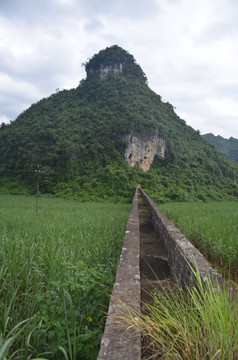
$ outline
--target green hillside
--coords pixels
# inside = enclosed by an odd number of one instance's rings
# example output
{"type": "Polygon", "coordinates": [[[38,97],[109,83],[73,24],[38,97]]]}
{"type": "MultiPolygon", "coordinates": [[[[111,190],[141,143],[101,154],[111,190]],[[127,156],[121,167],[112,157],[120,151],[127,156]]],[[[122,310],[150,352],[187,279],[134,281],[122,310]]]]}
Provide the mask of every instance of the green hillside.
{"type": "Polygon", "coordinates": [[[231,137],[228,139],[224,138],[221,136],[220,135],[216,136],[211,133],[209,133],[202,136],[209,142],[214,145],[217,149],[226,154],[229,159],[234,162],[238,163],[238,139],[231,137]]]}
{"type": "Polygon", "coordinates": [[[135,188],[139,183],[156,200],[163,202],[170,200],[186,201],[199,199],[205,201],[209,199],[233,199],[238,197],[237,166],[231,162],[211,145],[197,132],[176,115],[171,104],[163,102],[160,96],[156,94],[148,87],[145,74],[129,53],[116,45],[99,52],[91,58],[85,65],[87,76],[86,80],[82,80],[77,88],[70,90],[63,90],[39,101],[17,117],[12,123],[1,127],[0,134],[0,184],[1,192],[19,193],[35,191],[36,176],[35,172],[36,166],[40,165],[40,191],[55,196],[73,197],[80,200],[91,199],[105,199],[131,201],[135,188]],[[164,158],[156,155],[149,171],[145,172],[140,168],[140,160],[133,168],[128,166],[124,156],[127,145],[126,138],[127,134],[133,134],[142,139],[156,134],[166,142],[164,158]]]}

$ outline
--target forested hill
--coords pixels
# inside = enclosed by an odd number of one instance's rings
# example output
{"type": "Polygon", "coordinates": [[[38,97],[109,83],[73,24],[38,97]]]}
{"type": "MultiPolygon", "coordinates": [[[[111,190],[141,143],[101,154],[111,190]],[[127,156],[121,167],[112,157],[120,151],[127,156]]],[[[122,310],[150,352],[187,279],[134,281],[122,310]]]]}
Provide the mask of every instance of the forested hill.
{"type": "Polygon", "coordinates": [[[211,133],[209,133],[202,136],[209,142],[214,145],[217,149],[226,154],[229,159],[234,162],[238,163],[238,139],[231,137],[228,139],[224,138],[221,136],[220,135],[216,136],[211,133]]]}
{"type": "Polygon", "coordinates": [[[138,183],[156,200],[162,202],[172,200],[181,201],[219,199],[234,199],[238,197],[237,174],[237,165],[231,162],[211,145],[197,132],[177,116],[172,105],[162,101],[160,96],[154,93],[148,86],[146,76],[131,54],[116,45],[99,52],[90,59],[85,65],[87,76],[86,80],[82,80],[77,88],[70,90],[63,90],[39,101],[17,117],[12,123],[1,127],[0,134],[0,184],[1,192],[21,193],[35,191],[36,176],[35,172],[36,166],[40,166],[40,191],[55,196],[73,197],[80,200],[93,199],[105,199],[130,201],[138,183]]]}

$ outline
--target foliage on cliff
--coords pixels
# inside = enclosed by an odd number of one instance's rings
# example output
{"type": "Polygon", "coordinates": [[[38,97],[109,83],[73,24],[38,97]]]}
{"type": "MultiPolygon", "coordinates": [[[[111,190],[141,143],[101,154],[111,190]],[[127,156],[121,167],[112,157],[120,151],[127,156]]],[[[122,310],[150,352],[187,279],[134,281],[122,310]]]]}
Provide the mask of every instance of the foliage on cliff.
{"type": "Polygon", "coordinates": [[[151,90],[145,81],[138,81],[138,67],[133,57],[122,49],[114,46],[98,53],[100,61],[94,56],[88,63],[96,67],[96,62],[107,61],[109,55],[117,62],[117,56],[112,54],[119,52],[119,62],[123,53],[131,67],[130,74],[124,73],[101,80],[98,76],[88,76],[86,80],[82,80],[77,88],[58,92],[34,104],[9,125],[3,126],[0,130],[0,188],[2,192],[16,193],[29,191],[34,193],[36,179],[35,168],[40,165],[40,186],[41,192],[58,196],[73,197],[81,200],[88,199],[109,199],[130,201],[138,183],[152,196],[159,201],[175,200],[186,201],[198,199],[205,201],[209,199],[230,199],[238,197],[237,174],[237,165],[232,163],[222,154],[202,138],[198,132],[186,125],[185,121],[177,116],[171,104],[162,102],[161,97],[151,90]],[[166,141],[166,148],[165,160],[156,158],[149,172],[145,173],[137,166],[130,169],[124,160],[125,143],[122,136],[132,131],[141,134],[153,134],[156,130],[166,141]]]}
{"type": "Polygon", "coordinates": [[[146,76],[140,66],[136,62],[133,56],[126,51],[120,47],[116,45],[113,46],[109,47],[108,46],[105,50],[101,50],[99,53],[94,55],[89,61],[85,63],[85,69],[88,76],[90,72],[97,73],[101,67],[112,66],[122,64],[123,68],[123,75],[128,77],[133,77],[141,81],[147,81],[146,76]]]}
{"type": "Polygon", "coordinates": [[[238,163],[238,139],[231,137],[228,139],[224,138],[221,136],[220,135],[216,136],[211,133],[209,133],[202,136],[209,142],[214,145],[217,149],[226,154],[229,159],[234,162],[238,163]]]}

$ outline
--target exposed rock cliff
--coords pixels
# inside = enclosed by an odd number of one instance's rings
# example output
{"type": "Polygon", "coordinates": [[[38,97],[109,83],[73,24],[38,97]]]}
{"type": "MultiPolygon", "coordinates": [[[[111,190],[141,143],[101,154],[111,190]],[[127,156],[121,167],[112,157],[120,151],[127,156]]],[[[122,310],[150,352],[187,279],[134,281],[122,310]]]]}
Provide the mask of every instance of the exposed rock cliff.
{"type": "Polygon", "coordinates": [[[127,146],[124,155],[124,157],[130,167],[134,167],[135,163],[139,163],[139,165],[145,172],[149,170],[152,163],[153,163],[155,155],[161,157],[159,158],[164,158],[165,156],[166,142],[164,138],[158,136],[158,134],[152,135],[143,135],[131,133],[124,136],[123,139],[127,142],[127,146]]]}
{"type": "Polygon", "coordinates": [[[89,61],[84,63],[88,79],[93,75],[98,76],[101,80],[120,75],[126,76],[130,75],[130,78],[134,78],[138,81],[146,82],[147,78],[139,65],[135,61],[134,57],[126,51],[118,46],[114,45],[103,50],[93,56],[89,61]]]}
{"type": "Polygon", "coordinates": [[[98,75],[100,78],[102,80],[111,75],[118,75],[122,73],[123,71],[123,64],[121,63],[116,63],[112,65],[106,65],[100,64],[100,65],[99,69],[95,70],[92,68],[89,69],[87,74],[89,75],[94,74],[98,75]]]}

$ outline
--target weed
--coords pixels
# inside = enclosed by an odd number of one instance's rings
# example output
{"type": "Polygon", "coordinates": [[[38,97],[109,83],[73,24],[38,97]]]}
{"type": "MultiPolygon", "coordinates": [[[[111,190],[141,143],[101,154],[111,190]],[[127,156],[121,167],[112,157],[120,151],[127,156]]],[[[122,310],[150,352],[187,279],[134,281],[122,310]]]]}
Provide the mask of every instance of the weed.
{"type": "Polygon", "coordinates": [[[39,198],[39,216],[35,217],[35,199],[31,197],[11,196],[1,196],[0,203],[0,259],[1,263],[0,276],[0,319],[1,349],[2,359],[26,360],[39,357],[54,360],[64,357],[73,360],[81,359],[90,360],[96,358],[104,325],[103,317],[107,307],[120,253],[130,207],[125,204],[99,203],[80,203],[75,201],[39,198]]]}
{"type": "Polygon", "coordinates": [[[221,287],[207,278],[206,287],[202,284],[198,271],[194,272],[197,282],[197,286],[184,290],[181,286],[160,290],[155,289],[153,293],[154,305],[146,304],[147,309],[146,314],[139,314],[124,304],[124,312],[121,316],[121,321],[128,327],[140,331],[147,340],[148,346],[152,358],[180,360],[199,360],[204,359],[223,360],[238,359],[238,299],[237,292],[235,295],[221,287]]]}
{"type": "Polygon", "coordinates": [[[238,212],[238,202],[214,202],[210,203],[170,203],[159,206],[161,209],[170,219],[203,254],[211,261],[215,263],[218,267],[222,267],[225,271],[228,270],[232,272],[235,276],[238,275],[238,243],[237,239],[238,229],[238,224],[237,220],[238,212]]]}

